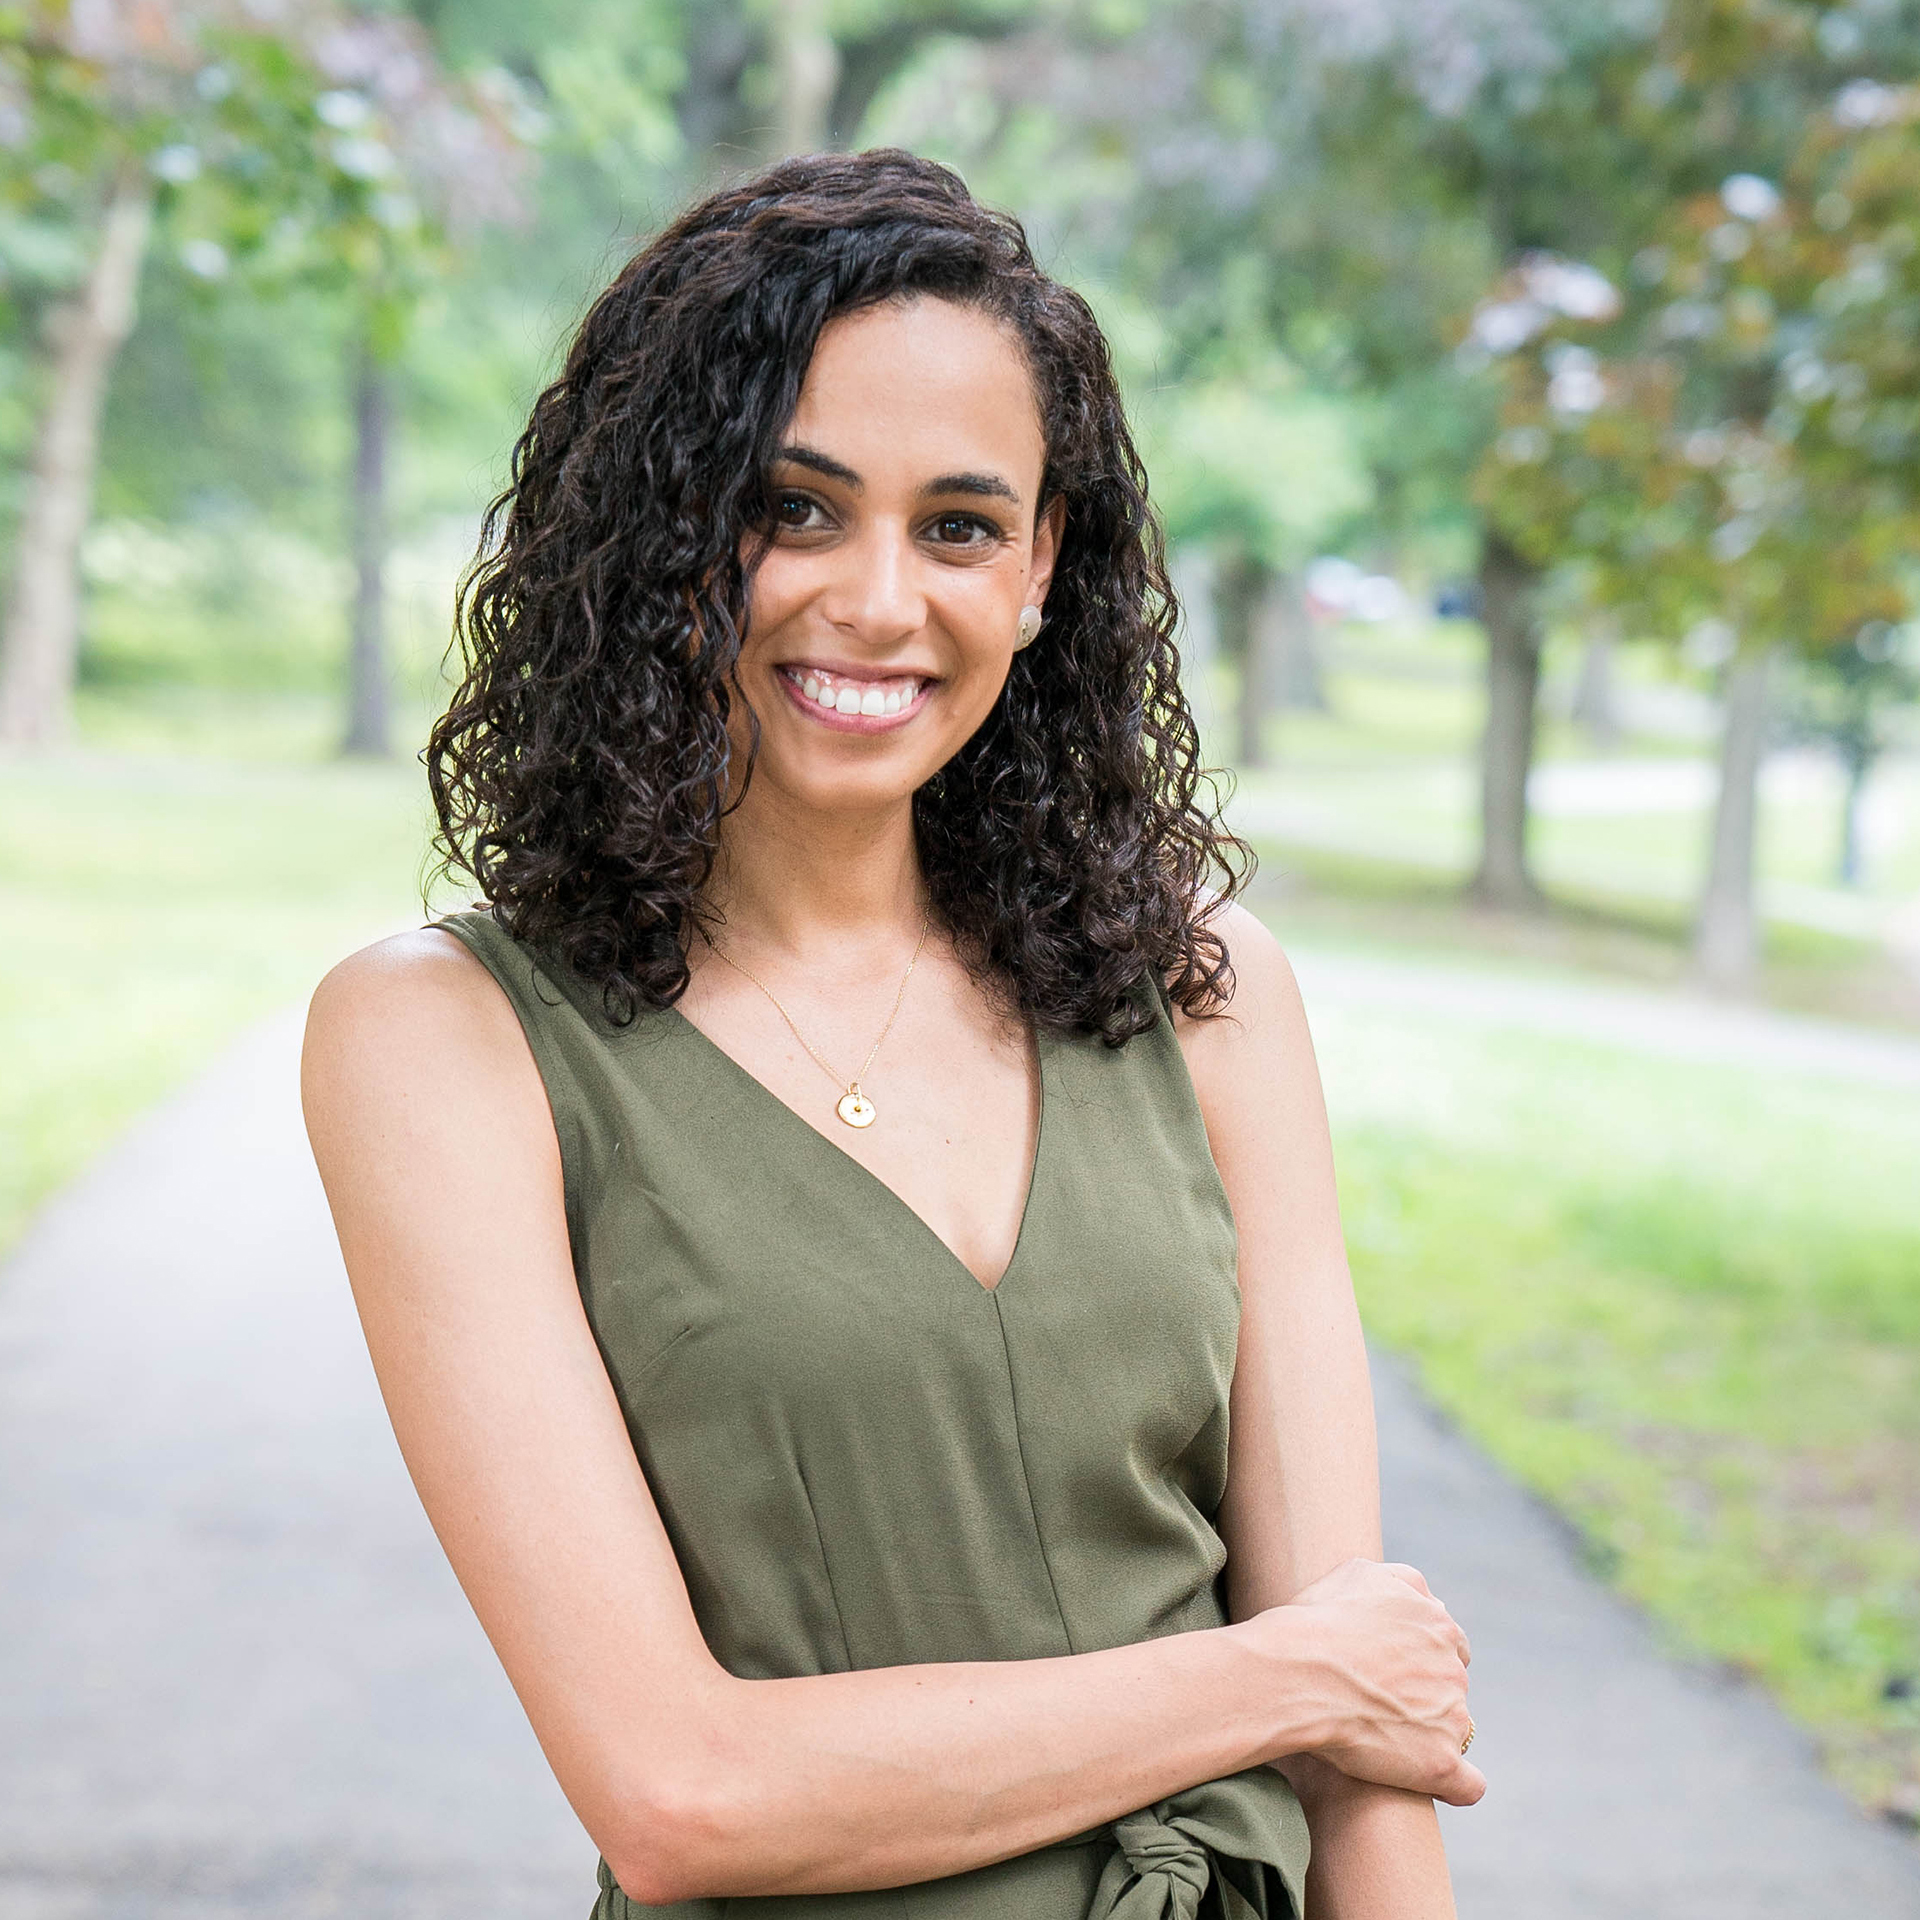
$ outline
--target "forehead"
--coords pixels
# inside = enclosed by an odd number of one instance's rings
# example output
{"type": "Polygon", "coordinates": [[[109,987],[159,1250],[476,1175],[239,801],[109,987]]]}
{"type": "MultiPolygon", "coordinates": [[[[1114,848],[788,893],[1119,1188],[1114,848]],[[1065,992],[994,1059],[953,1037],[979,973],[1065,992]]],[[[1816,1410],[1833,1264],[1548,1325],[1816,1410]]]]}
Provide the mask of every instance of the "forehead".
{"type": "Polygon", "coordinates": [[[821,332],[788,433],[789,438],[840,459],[872,483],[887,476],[993,470],[1007,478],[1030,504],[1037,492],[1046,449],[1032,381],[1018,337],[1003,323],[972,308],[925,296],[836,317],[821,332]]]}

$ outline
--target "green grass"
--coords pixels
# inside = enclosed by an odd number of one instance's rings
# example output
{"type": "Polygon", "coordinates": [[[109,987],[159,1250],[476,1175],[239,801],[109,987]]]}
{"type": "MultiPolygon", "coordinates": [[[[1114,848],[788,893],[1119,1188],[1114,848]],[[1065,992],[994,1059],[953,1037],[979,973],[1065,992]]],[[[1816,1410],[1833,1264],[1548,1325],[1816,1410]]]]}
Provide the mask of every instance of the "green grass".
{"type": "Polygon", "coordinates": [[[93,750],[0,767],[0,1252],[13,1243],[36,1203],[86,1164],[137,1113],[191,1074],[248,1022],[301,998],[331,962],[360,943],[419,917],[416,883],[426,836],[420,772],[413,764],[347,765],[313,756],[331,733],[331,714],[284,703],[220,708],[203,701],[192,709],[191,736],[232,756],[215,760],[150,750],[172,738],[166,713],[95,715],[99,731],[143,738],[150,751],[109,755],[93,750]]]}
{"type": "MultiPolygon", "coordinates": [[[[1691,914],[1683,904],[1655,897],[1550,886],[1542,911],[1525,913],[1480,910],[1464,897],[1464,873],[1416,859],[1347,851],[1255,833],[1252,837],[1261,861],[1250,901],[1289,937],[1362,944],[1419,956],[1435,952],[1517,959],[1671,987],[1690,982],[1693,968],[1691,914]]],[[[1912,1029],[1920,1026],[1920,978],[1878,944],[1777,921],[1766,924],[1753,998],[1785,1011],[1912,1029]]]]}
{"type": "Polygon", "coordinates": [[[1595,1567],[1648,1607],[1676,1645],[1758,1676],[1821,1739],[1835,1773],[1868,1804],[1909,1804],[1920,1779],[1920,1262],[1920,1106],[1911,1095],[1776,1073],[1666,1064],[1592,1047],[1336,1010],[1316,1020],[1338,1141],[1347,1226],[1363,1309],[1374,1335],[1415,1357],[1427,1388],[1465,1430],[1578,1524],[1595,1567]]]}

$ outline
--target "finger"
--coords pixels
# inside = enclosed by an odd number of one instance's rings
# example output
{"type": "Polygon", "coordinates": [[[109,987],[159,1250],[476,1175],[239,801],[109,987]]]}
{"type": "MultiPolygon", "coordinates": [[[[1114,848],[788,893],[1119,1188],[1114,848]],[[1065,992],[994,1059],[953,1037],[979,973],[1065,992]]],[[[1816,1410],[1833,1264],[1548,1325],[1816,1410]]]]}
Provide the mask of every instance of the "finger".
{"type": "Polygon", "coordinates": [[[1449,1805],[1464,1807],[1474,1805],[1484,1796],[1487,1786],[1486,1778],[1479,1768],[1462,1758],[1445,1783],[1433,1796],[1449,1805]]]}

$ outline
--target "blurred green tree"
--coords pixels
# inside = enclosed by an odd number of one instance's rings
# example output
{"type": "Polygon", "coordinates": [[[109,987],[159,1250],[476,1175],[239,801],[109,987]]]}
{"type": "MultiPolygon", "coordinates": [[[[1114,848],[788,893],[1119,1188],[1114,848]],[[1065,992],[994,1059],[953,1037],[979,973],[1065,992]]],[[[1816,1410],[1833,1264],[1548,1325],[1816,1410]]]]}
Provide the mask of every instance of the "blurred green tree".
{"type": "Polygon", "coordinates": [[[1218,646],[1237,671],[1237,765],[1256,768],[1266,760],[1266,717],[1287,698],[1311,697],[1317,662],[1300,580],[1303,565],[1370,506],[1373,492],[1348,412],[1337,400],[1309,388],[1295,369],[1271,352],[1229,356],[1173,386],[1136,377],[1136,427],[1169,544],[1205,552],[1218,646]]]}
{"type": "MultiPolygon", "coordinates": [[[[325,5],[306,5],[284,22],[242,0],[35,1],[0,12],[0,198],[36,269],[43,365],[36,369],[37,410],[0,657],[0,739],[31,744],[57,739],[67,730],[79,632],[78,550],[91,510],[102,410],[113,365],[133,326],[139,281],[158,213],[189,272],[211,288],[238,277],[285,286],[333,276],[359,288],[364,306],[363,365],[376,369],[439,229],[417,195],[437,188],[449,217],[497,186],[498,172],[484,165],[497,115],[483,95],[456,103],[423,59],[424,42],[396,21],[364,19],[325,5]],[[388,113],[392,141],[371,123],[377,107],[388,113]]],[[[376,499],[383,414],[361,385],[361,499],[376,499]]],[[[370,519],[359,545],[377,569],[378,529],[370,519]]]]}
{"type": "MultiPolygon", "coordinates": [[[[1390,543],[1425,523],[1459,527],[1478,554],[1480,612],[1487,639],[1487,719],[1482,743],[1480,897],[1512,906],[1536,897],[1527,857],[1527,794],[1542,643],[1540,589],[1549,570],[1586,553],[1562,520],[1554,538],[1519,490],[1479,485],[1490,465],[1530,440],[1500,420],[1502,329],[1525,315],[1526,339],[1601,325],[1618,317],[1631,262],[1656,252],[1681,209],[1735,175],[1780,178],[1815,107],[1841,82],[1908,71],[1920,49],[1909,0],[1850,6],[1825,0],[1532,0],[1467,0],[1445,9],[1399,0],[1188,0],[1098,37],[1050,26],[1047,57],[1004,62],[998,79],[1010,120],[1024,107],[1049,115],[1048,144],[1021,127],[1024,156],[1040,145],[1092,206],[1071,216],[1107,274],[1162,309],[1195,355],[1220,334],[1228,311],[1217,293],[1229,271],[1260,273],[1271,335],[1316,382],[1355,397],[1368,421],[1377,533],[1390,543]],[[1101,167],[1101,153],[1124,153],[1131,165],[1101,167]]],[[[1756,688],[1737,674],[1722,866],[1751,868],[1738,828],[1739,754],[1756,688]]],[[[1578,363],[1567,362],[1561,394],[1580,390],[1578,363]]],[[[1631,519],[1637,500],[1629,485],[1617,503],[1631,519]]]]}
{"type": "Polygon", "coordinates": [[[1788,706],[1786,723],[1795,736],[1824,743],[1838,757],[1845,775],[1839,838],[1835,853],[1835,880],[1844,887],[1859,887],[1867,881],[1863,805],[1870,777],[1889,746],[1891,714],[1920,700],[1920,652],[1913,629],[1870,620],[1850,640],[1819,655],[1788,706]]]}
{"type": "Polygon", "coordinates": [[[1497,389],[1455,356],[1462,326],[1502,263],[1532,248],[1596,236],[1641,190],[1637,154],[1600,106],[1607,78],[1649,35],[1648,10],[1634,0],[1467,0],[1440,10],[1412,0],[1187,0],[1106,33],[1049,25],[1050,58],[1007,59],[999,77],[1008,107],[1049,115],[1055,167],[1096,204],[1075,210],[1074,227],[1111,277],[1164,312],[1178,344],[1160,377],[1180,380],[1233,319],[1220,287],[1251,277],[1267,334],[1312,383],[1353,403],[1371,476],[1373,539],[1389,552],[1436,528],[1476,554],[1487,655],[1488,713],[1482,748],[1482,850],[1475,886],[1485,899],[1515,906],[1535,897],[1526,861],[1526,793],[1540,655],[1539,570],[1474,504],[1467,484],[1496,428],[1497,389]],[[1101,152],[1125,154],[1125,167],[1099,166],[1101,152]]]}
{"type": "MultiPolygon", "coordinates": [[[[210,148],[225,196],[203,183],[200,197],[245,201],[255,185],[240,160],[254,149],[246,110],[252,90],[233,83],[238,74],[273,80],[260,36],[224,20],[223,60],[172,6],[121,8],[13,5],[0,15],[0,93],[5,102],[0,195],[10,217],[10,253],[52,301],[27,300],[45,342],[38,405],[4,630],[0,630],[0,740],[37,744],[64,734],[78,640],[78,548],[90,511],[100,414],[113,362],[133,325],[137,284],[151,232],[157,190],[201,182],[210,148]]],[[[226,264],[227,248],[210,234],[204,243],[226,264]]]]}
{"type": "MultiPolygon", "coordinates": [[[[1845,679],[1847,655],[1909,614],[1920,519],[1920,221],[1920,89],[1855,74],[1836,89],[1820,64],[1815,10],[1745,5],[1695,8],[1692,40],[1669,44],[1667,71],[1705,98],[1763,101],[1747,147],[1779,160],[1775,177],[1743,170],[1677,202],[1643,235],[1625,274],[1626,298],[1588,316],[1554,313],[1534,296],[1534,282],[1567,267],[1540,259],[1519,266],[1475,318],[1475,335],[1505,366],[1504,426],[1484,462],[1477,491],[1490,512],[1541,565],[1578,556],[1588,594],[1649,633],[1690,634],[1696,650],[1723,656],[1726,705],[1719,796],[1694,945],[1700,969],[1719,983],[1743,982],[1758,956],[1754,878],[1758,772],[1766,739],[1769,672],[1782,649],[1827,657],[1845,679]],[[1810,109],[1805,92],[1825,78],[1824,101],[1810,109]]],[[[1863,697],[1886,680],[1862,659],[1852,680],[1863,697]]]]}
{"type": "Polygon", "coordinates": [[[314,164],[302,174],[307,192],[281,217],[279,254],[264,269],[284,282],[312,284],[339,294],[347,303],[354,448],[349,518],[354,575],[344,751],[383,756],[390,748],[391,698],[385,618],[390,446],[395,422],[394,369],[422,298],[448,273],[455,245],[490,222],[520,223],[529,156],[542,128],[531,104],[498,67],[461,79],[442,70],[424,26],[394,14],[342,14],[321,27],[306,23],[306,51],[324,85],[312,99],[314,164]]]}
{"type": "Polygon", "coordinates": [[[638,190],[670,200],[699,189],[729,169],[749,167],[786,153],[850,146],[857,141],[872,101],[931,40],[948,37],[990,41],[1012,33],[1032,17],[1040,0],[666,0],[641,8],[616,0],[412,0],[412,10],[451,61],[496,60],[532,84],[553,119],[548,151],[594,168],[624,199],[638,190]]]}

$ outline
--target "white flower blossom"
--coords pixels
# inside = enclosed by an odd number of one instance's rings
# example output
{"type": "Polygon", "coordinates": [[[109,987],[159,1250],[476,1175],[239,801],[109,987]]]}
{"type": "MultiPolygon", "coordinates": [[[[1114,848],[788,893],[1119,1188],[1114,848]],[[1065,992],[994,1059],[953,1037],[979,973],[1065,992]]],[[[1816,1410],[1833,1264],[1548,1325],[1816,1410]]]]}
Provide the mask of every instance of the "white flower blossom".
{"type": "Polygon", "coordinates": [[[1551,371],[1547,394],[1548,404],[1555,413],[1563,415],[1584,415],[1594,411],[1605,401],[1606,389],[1596,356],[1581,347],[1565,345],[1555,349],[1550,361],[1551,371]]]}
{"type": "Polygon", "coordinates": [[[1621,297],[1608,278],[1590,265],[1543,255],[1523,265],[1522,280],[1530,297],[1556,312],[1573,319],[1596,322],[1614,319],[1621,310],[1621,297]]]}
{"type": "Polygon", "coordinates": [[[156,177],[171,184],[184,184],[198,177],[202,169],[201,155],[195,147],[182,143],[173,143],[154,151],[149,160],[149,168],[156,177]]]}
{"type": "Polygon", "coordinates": [[[314,102],[315,113],[324,124],[339,131],[351,132],[363,127],[371,116],[371,104],[363,93],[350,89],[336,89],[320,94],[314,102]]]}
{"type": "Polygon", "coordinates": [[[1764,221],[1777,212],[1781,204],[1781,194],[1772,183],[1753,173],[1734,173],[1723,182],[1720,192],[1721,201],[1728,213],[1737,219],[1750,222],[1764,221]]]}
{"type": "Polygon", "coordinates": [[[196,277],[211,281],[224,278],[230,267],[229,256],[225,248],[216,241],[206,238],[191,238],[182,243],[179,251],[182,264],[196,277]]]}
{"type": "Polygon", "coordinates": [[[1516,351],[1539,334],[1549,322],[1550,312],[1537,301],[1525,299],[1496,301],[1484,304],[1476,311],[1470,330],[1472,340],[1490,354],[1503,355],[1516,351]]]}
{"type": "Polygon", "coordinates": [[[1831,110],[1835,122],[1842,127],[1860,129],[1891,123],[1905,116],[1910,109],[1905,90],[1860,77],[1841,87],[1834,99],[1831,110]]]}
{"type": "Polygon", "coordinates": [[[395,170],[395,158],[391,150],[378,139],[354,137],[339,140],[334,144],[332,155],[335,165],[344,173],[354,178],[370,181],[385,178],[395,170]]]}

